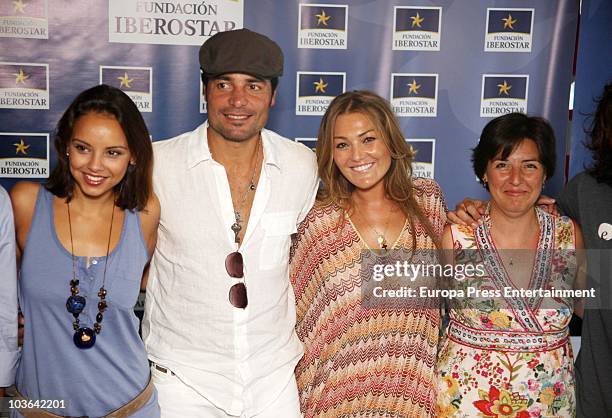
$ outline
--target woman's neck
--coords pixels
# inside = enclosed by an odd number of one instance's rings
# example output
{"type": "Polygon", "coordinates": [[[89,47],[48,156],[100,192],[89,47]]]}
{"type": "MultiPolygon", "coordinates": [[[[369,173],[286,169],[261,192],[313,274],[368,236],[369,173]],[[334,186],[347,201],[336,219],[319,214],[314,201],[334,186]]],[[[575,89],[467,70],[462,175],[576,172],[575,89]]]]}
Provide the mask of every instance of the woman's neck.
{"type": "Polygon", "coordinates": [[[70,206],[75,212],[89,216],[95,217],[99,215],[107,215],[109,210],[114,204],[116,197],[113,192],[96,198],[92,198],[84,195],[75,188],[75,191],[71,200],[70,201],[70,206]]]}
{"type": "Polygon", "coordinates": [[[376,186],[370,189],[364,190],[360,189],[356,189],[352,192],[350,200],[350,205],[357,205],[361,208],[370,208],[374,209],[393,203],[392,200],[387,197],[383,185],[381,184],[382,187],[376,186]]]}
{"type": "Polygon", "coordinates": [[[539,235],[539,226],[535,208],[523,214],[516,216],[511,216],[505,213],[493,204],[490,211],[491,229],[491,233],[495,243],[498,248],[510,249],[529,248],[536,248],[537,242],[539,235]]]}

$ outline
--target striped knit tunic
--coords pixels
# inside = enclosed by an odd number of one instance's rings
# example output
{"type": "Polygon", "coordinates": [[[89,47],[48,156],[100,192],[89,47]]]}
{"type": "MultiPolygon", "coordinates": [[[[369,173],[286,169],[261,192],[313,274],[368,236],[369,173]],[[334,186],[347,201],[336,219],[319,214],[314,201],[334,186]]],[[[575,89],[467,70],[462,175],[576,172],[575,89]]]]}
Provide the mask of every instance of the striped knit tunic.
{"type": "MultiPolygon", "coordinates": [[[[350,220],[342,220],[340,207],[315,205],[300,226],[292,247],[291,270],[290,276],[296,296],[297,320],[296,331],[304,346],[305,353],[296,370],[302,413],[307,417],[434,417],[436,392],[435,369],[439,331],[439,301],[432,299],[427,307],[421,302],[417,308],[404,305],[400,308],[367,308],[362,305],[362,284],[360,268],[364,253],[368,248],[350,220]]],[[[420,206],[432,224],[436,234],[441,235],[446,220],[444,200],[438,185],[433,180],[415,179],[415,193],[420,206]]],[[[415,221],[417,249],[434,249],[434,243],[419,223],[415,221]]],[[[412,248],[412,232],[407,222],[393,248],[412,248]]]]}

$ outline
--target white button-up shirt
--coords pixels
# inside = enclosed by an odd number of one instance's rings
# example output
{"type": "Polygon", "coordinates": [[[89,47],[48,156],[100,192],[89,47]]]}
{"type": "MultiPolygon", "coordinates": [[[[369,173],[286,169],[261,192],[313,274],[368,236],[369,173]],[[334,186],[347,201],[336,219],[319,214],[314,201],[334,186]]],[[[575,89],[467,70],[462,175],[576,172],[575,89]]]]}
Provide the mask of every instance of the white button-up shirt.
{"type": "Polygon", "coordinates": [[[16,370],[19,358],[20,352],[17,346],[17,282],[15,250],[16,252],[15,233],[11,204],[7,193],[0,185],[0,387],[10,386],[14,383],[16,370]]]}
{"type": "Polygon", "coordinates": [[[154,189],[161,203],[161,215],[157,246],[150,268],[143,324],[143,337],[151,360],[170,369],[182,380],[211,402],[231,415],[256,414],[274,401],[294,376],[294,368],[302,354],[302,346],[294,331],[295,321],[294,295],[288,277],[288,261],[291,236],[314,202],[318,184],[315,154],[306,147],[267,130],[261,131],[264,159],[247,228],[240,248],[244,261],[244,276],[248,297],[247,309],[234,308],[229,301],[229,288],[241,280],[232,278],[227,274],[224,263],[227,255],[237,249],[231,227],[235,221],[230,189],[225,168],[212,158],[207,141],[207,122],[193,131],[155,144],[154,189]]]}

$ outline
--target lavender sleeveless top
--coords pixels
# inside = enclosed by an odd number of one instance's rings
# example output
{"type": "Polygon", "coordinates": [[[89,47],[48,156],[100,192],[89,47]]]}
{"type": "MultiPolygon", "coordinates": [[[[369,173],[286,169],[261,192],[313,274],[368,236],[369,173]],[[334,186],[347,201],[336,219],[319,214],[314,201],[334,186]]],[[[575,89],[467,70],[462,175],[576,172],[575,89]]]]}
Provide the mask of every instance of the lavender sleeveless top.
{"type": "MultiPolygon", "coordinates": [[[[29,233],[23,254],[19,280],[19,303],[25,319],[25,332],[21,358],[16,377],[17,388],[26,398],[34,400],[65,400],[65,408],[48,410],[59,415],[99,417],[105,415],[131,400],[141,392],[148,383],[150,371],[143,343],[138,333],[139,322],[133,311],[138,296],[143,269],[148,259],[147,250],[137,212],[126,211],[120,241],[109,255],[106,275],[107,303],[101,330],[93,347],[86,350],[78,349],[73,342],[73,317],[66,309],[65,303],[70,294],[70,282],[72,275],[72,260],[70,252],[59,242],[54,226],[53,195],[41,186],[39,192],[29,233]]],[[[79,294],[86,298],[87,305],[79,317],[81,325],[92,328],[97,313],[98,291],[102,285],[105,257],[90,257],[90,267],[86,266],[86,257],[76,257],[76,274],[79,281],[79,294]]],[[[132,416],[140,418],[154,418],[160,415],[155,393],[146,405],[132,416]]],[[[21,416],[13,411],[13,417],[21,416]]]]}

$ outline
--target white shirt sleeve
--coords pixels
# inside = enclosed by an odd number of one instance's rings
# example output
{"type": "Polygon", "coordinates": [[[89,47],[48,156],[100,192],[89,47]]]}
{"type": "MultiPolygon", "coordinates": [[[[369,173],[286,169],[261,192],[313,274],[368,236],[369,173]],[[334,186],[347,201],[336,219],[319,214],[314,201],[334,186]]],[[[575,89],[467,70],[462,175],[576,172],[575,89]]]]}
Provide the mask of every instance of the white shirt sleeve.
{"type": "Polygon", "coordinates": [[[15,234],[12,210],[8,195],[4,189],[0,186],[0,387],[11,386],[14,382],[16,370],[20,352],[17,343],[17,310],[18,312],[16,263],[15,246],[15,234]]]}
{"type": "Polygon", "coordinates": [[[315,152],[311,152],[312,156],[312,160],[310,161],[308,174],[307,187],[308,192],[306,195],[306,199],[303,206],[300,211],[298,219],[298,224],[304,219],[314,204],[318,190],[319,186],[319,182],[315,152]]]}

